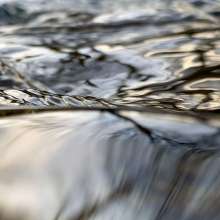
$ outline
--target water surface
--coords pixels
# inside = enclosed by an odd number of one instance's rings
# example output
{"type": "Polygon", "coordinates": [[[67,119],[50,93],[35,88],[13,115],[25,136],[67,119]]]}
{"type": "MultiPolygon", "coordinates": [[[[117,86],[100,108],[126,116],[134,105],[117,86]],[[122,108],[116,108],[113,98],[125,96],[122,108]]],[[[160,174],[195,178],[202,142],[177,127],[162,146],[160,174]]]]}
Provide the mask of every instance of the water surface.
{"type": "Polygon", "coordinates": [[[169,220],[179,219],[184,220],[219,220],[219,151],[220,137],[219,133],[220,121],[219,115],[220,103],[220,28],[219,24],[220,4],[219,0],[168,0],[164,1],[139,0],[101,1],[95,0],[31,1],[1,0],[0,5],[0,146],[0,219],[7,220],[62,220],[108,220],[112,219],[169,220]]]}

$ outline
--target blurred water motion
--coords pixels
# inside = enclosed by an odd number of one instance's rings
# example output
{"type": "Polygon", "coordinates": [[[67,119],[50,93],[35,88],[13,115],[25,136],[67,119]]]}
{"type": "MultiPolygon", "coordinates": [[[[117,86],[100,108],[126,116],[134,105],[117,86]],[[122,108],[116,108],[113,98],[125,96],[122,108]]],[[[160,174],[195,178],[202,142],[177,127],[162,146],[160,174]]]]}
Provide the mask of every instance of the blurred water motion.
{"type": "Polygon", "coordinates": [[[0,0],[0,153],[0,220],[117,220],[121,219],[154,220],[218,220],[220,216],[219,194],[220,176],[219,146],[220,142],[220,120],[219,116],[220,104],[220,2],[216,0],[101,0],[56,0],[52,1],[38,0],[0,0]]]}
{"type": "Polygon", "coordinates": [[[220,218],[219,207],[219,173],[220,169],[219,150],[220,132],[219,127],[210,120],[205,123],[189,117],[175,117],[171,115],[165,115],[163,121],[160,114],[144,113],[120,111],[113,113],[93,111],[76,111],[72,112],[42,113],[30,116],[20,116],[2,119],[0,123],[1,131],[0,190],[1,194],[0,203],[1,219],[40,219],[44,220],[55,219],[174,219],[216,219],[220,218]]]}

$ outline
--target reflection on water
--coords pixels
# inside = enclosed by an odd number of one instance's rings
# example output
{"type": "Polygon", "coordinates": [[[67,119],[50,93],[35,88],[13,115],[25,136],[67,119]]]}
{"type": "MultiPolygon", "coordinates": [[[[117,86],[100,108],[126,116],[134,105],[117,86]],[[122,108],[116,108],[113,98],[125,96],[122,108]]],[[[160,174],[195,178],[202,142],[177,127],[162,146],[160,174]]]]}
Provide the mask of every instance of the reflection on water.
{"type": "Polygon", "coordinates": [[[0,85],[2,93],[0,104],[5,105],[34,105],[85,106],[87,102],[77,100],[88,100],[88,106],[94,99],[94,104],[100,106],[103,102],[112,105],[144,107],[149,106],[161,107],[178,111],[215,111],[219,109],[219,43],[219,26],[218,22],[219,16],[218,10],[220,6],[219,1],[171,1],[169,9],[161,2],[157,1],[153,4],[149,1],[144,1],[140,4],[131,3],[126,5],[136,6],[136,10],[131,10],[121,2],[111,4],[107,1],[83,2],[78,3],[79,7],[84,6],[83,12],[73,8],[74,2],[64,1],[62,5],[58,2],[56,10],[44,8],[38,2],[34,7],[30,7],[31,1],[22,4],[12,3],[2,4],[0,12],[2,19],[0,52],[1,56],[1,78],[0,85]],[[6,94],[8,89],[12,89],[15,96],[6,94]],[[98,6],[102,7],[99,12],[92,10],[98,6]],[[36,91],[30,94],[30,90],[36,91]],[[152,4],[152,8],[147,7],[152,4]],[[72,9],[67,9],[68,5],[72,9]]]}
{"type": "Polygon", "coordinates": [[[219,167],[220,120],[218,114],[220,107],[220,28],[219,24],[220,4],[219,0],[165,0],[136,0],[103,1],[95,0],[32,1],[1,0],[0,5],[0,116],[4,116],[45,111],[49,112],[23,116],[19,115],[0,119],[1,152],[0,167],[0,219],[55,220],[147,219],[152,220],[168,219],[195,220],[219,220],[219,167]]]}

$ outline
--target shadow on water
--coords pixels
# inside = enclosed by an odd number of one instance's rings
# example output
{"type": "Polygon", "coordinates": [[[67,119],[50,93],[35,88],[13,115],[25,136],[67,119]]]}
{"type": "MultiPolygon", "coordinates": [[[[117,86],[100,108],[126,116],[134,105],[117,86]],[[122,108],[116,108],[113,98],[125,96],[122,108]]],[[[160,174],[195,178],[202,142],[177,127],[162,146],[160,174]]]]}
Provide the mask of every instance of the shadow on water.
{"type": "Polygon", "coordinates": [[[135,4],[132,0],[116,1],[56,1],[49,3],[26,0],[22,3],[15,1],[0,1],[0,134],[1,138],[0,181],[0,220],[9,220],[93,220],[128,219],[171,220],[175,219],[188,220],[206,219],[215,220],[220,218],[219,169],[220,120],[218,115],[220,108],[220,28],[219,24],[220,4],[217,0],[158,1],[138,0],[135,4]]]}

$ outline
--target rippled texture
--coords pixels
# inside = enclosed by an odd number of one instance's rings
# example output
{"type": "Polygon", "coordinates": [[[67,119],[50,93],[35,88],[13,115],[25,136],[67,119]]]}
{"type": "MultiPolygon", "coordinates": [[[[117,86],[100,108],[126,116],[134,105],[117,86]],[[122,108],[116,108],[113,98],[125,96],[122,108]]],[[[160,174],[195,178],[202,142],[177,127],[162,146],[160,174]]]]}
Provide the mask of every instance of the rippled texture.
{"type": "Polygon", "coordinates": [[[0,12],[2,25],[0,38],[1,70],[0,86],[2,91],[1,100],[1,105],[27,105],[44,106],[48,105],[63,106],[113,106],[132,106],[139,107],[154,106],[158,108],[165,108],[177,111],[215,111],[219,109],[220,86],[219,81],[219,11],[220,3],[216,1],[169,1],[169,7],[159,1],[152,2],[144,1],[133,3],[101,1],[66,1],[62,3],[58,1],[55,9],[44,7],[38,2],[25,1],[20,5],[15,2],[2,4],[0,12]]]}
{"type": "Polygon", "coordinates": [[[219,0],[134,0],[56,0],[52,1],[38,0],[0,0],[0,170],[0,220],[135,220],[218,220],[220,216],[219,171],[220,120],[219,116],[220,102],[220,28],[219,24],[220,4],[219,0]]]}

